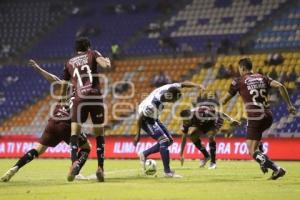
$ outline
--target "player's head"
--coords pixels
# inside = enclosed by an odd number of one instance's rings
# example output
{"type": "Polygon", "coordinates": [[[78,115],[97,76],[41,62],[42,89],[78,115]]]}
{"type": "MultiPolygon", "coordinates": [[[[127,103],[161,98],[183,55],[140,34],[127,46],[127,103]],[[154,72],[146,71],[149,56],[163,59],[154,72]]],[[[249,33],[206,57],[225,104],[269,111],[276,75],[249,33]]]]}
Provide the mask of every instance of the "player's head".
{"type": "Polygon", "coordinates": [[[250,58],[243,58],[239,60],[239,71],[240,75],[243,75],[252,71],[252,60],[251,62],[250,58]]]}
{"type": "Polygon", "coordinates": [[[161,101],[166,102],[175,102],[179,99],[181,98],[181,93],[180,89],[179,89],[176,87],[171,87],[165,92],[164,92],[161,98],[161,101]]]}
{"type": "Polygon", "coordinates": [[[76,39],[75,44],[75,49],[77,52],[81,51],[79,52],[84,52],[88,50],[89,49],[91,45],[90,40],[86,37],[80,37],[76,39]]]}
{"type": "Polygon", "coordinates": [[[180,112],[180,116],[183,118],[190,118],[192,114],[191,110],[189,109],[185,109],[187,110],[183,110],[180,112]]]}

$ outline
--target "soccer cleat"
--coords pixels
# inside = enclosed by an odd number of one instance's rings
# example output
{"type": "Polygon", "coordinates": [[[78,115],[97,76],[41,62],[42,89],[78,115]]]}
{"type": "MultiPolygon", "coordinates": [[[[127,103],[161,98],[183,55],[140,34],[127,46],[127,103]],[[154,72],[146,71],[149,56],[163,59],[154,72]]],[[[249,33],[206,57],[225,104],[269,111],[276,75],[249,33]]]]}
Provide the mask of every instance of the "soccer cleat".
{"type": "Polygon", "coordinates": [[[104,182],[104,172],[103,168],[99,166],[96,172],[96,175],[98,182],[104,182]]]}
{"type": "Polygon", "coordinates": [[[279,178],[279,177],[283,177],[286,173],[286,172],[283,168],[279,168],[278,170],[273,172],[271,177],[268,179],[273,180],[275,180],[279,178]]]}
{"type": "Polygon", "coordinates": [[[175,171],[171,171],[167,173],[165,171],[164,176],[164,177],[169,178],[182,178],[183,176],[176,174],[175,171]]]}
{"type": "Polygon", "coordinates": [[[208,168],[208,169],[212,170],[210,169],[216,169],[217,167],[216,163],[213,163],[211,162],[208,168]]]}
{"type": "Polygon", "coordinates": [[[19,168],[17,167],[19,166],[15,166],[11,168],[1,177],[1,181],[4,182],[8,182],[17,172],[19,168]]]}
{"type": "Polygon", "coordinates": [[[210,159],[210,157],[206,157],[202,160],[200,160],[200,162],[199,167],[202,168],[203,168],[210,159]]]}
{"type": "Polygon", "coordinates": [[[85,175],[79,174],[75,176],[75,180],[89,180],[88,177],[83,176],[85,175]]]}
{"type": "Polygon", "coordinates": [[[146,158],[143,153],[144,152],[139,152],[138,154],[142,168],[142,170],[145,170],[145,164],[146,158]]]}
{"type": "Polygon", "coordinates": [[[75,161],[70,168],[69,174],[68,175],[67,180],[70,182],[74,181],[76,175],[78,175],[80,170],[79,161],[75,161]]]}

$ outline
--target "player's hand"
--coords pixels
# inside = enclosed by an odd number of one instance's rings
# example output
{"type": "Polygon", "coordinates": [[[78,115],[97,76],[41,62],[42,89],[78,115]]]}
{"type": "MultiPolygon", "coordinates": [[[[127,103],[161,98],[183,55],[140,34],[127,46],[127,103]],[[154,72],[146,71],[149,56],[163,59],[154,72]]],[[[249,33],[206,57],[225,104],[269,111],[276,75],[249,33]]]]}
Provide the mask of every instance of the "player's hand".
{"type": "Polygon", "coordinates": [[[295,115],[296,115],[297,110],[296,109],[294,106],[289,106],[288,109],[289,113],[295,115]]]}
{"type": "Polygon", "coordinates": [[[35,60],[31,59],[30,59],[28,63],[29,65],[35,68],[38,68],[39,66],[36,62],[35,60]]]}
{"type": "Polygon", "coordinates": [[[241,122],[236,120],[232,120],[231,122],[231,126],[234,127],[240,126],[241,124],[241,122]]]}
{"type": "Polygon", "coordinates": [[[184,157],[182,156],[181,155],[180,160],[181,166],[183,166],[184,162],[184,157]]]}
{"type": "Polygon", "coordinates": [[[198,85],[198,86],[200,90],[205,90],[205,87],[201,84],[198,85]]]}
{"type": "Polygon", "coordinates": [[[106,65],[106,67],[110,68],[111,66],[111,62],[109,58],[107,56],[106,58],[105,56],[104,61],[106,65]]]}

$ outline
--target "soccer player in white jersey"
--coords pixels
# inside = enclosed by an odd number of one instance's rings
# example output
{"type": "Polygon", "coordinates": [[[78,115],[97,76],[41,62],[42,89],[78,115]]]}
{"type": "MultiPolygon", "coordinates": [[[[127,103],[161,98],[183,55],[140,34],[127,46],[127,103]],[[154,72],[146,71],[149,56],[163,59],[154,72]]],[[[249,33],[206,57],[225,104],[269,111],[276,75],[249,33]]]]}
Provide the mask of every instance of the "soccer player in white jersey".
{"type": "Polygon", "coordinates": [[[164,108],[164,103],[173,103],[180,99],[181,95],[181,88],[198,88],[201,90],[205,89],[202,85],[189,82],[178,83],[168,84],[158,88],[151,92],[149,96],[144,99],[139,106],[138,111],[138,132],[135,137],[134,144],[136,146],[140,138],[141,130],[145,131],[148,135],[157,141],[155,145],[144,151],[139,153],[139,157],[143,165],[148,156],[155,153],[160,152],[160,153],[164,168],[164,173],[165,177],[182,177],[174,173],[170,168],[170,157],[168,147],[174,142],[171,135],[164,125],[160,122],[159,117],[160,114],[164,108]]]}

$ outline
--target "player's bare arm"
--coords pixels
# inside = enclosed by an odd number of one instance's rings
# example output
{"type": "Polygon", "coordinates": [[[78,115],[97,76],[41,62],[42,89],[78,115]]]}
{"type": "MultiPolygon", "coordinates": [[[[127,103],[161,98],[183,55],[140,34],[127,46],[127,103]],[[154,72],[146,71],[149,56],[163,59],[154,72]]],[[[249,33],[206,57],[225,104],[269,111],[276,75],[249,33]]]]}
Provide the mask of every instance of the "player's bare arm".
{"type": "Polygon", "coordinates": [[[227,114],[222,112],[221,115],[223,118],[224,119],[230,122],[231,126],[240,126],[241,124],[241,122],[232,118],[232,117],[227,114]]]}
{"type": "Polygon", "coordinates": [[[142,123],[143,117],[144,117],[143,114],[141,114],[138,116],[137,125],[137,133],[134,139],[134,146],[136,146],[140,139],[140,135],[142,123]]]}
{"type": "Polygon", "coordinates": [[[183,166],[184,162],[184,156],[183,155],[186,143],[186,139],[188,134],[184,132],[183,131],[182,137],[180,149],[180,158],[181,166],[183,166]]]}
{"type": "Polygon", "coordinates": [[[231,100],[233,96],[229,93],[227,93],[223,99],[221,99],[220,103],[221,105],[225,105],[231,100]]]}
{"type": "Polygon", "coordinates": [[[273,81],[272,80],[270,84],[271,86],[271,87],[279,89],[281,95],[288,106],[288,109],[289,113],[294,114],[296,114],[296,108],[293,106],[291,101],[287,90],[285,86],[279,82],[274,80],[273,81]]]}
{"type": "Polygon", "coordinates": [[[52,74],[41,68],[37,62],[35,60],[31,59],[30,59],[28,64],[33,67],[33,69],[43,76],[43,77],[51,83],[56,82],[61,82],[61,81],[56,75],[52,74]]]}
{"type": "Polygon", "coordinates": [[[62,80],[61,83],[60,93],[61,99],[61,103],[64,104],[65,104],[68,98],[67,90],[69,82],[64,80],[62,80]]]}
{"type": "Polygon", "coordinates": [[[181,83],[182,88],[197,88],[201,90],[205,90],[205,87],[203,85],[194,83],[192,82],[186,81],[181,83]]]}
{"type": "Polygon", "coordinates": [[[101,57],[101,56],[97,58],[96,61],[98,64],[99,65],[104,68],[110,68],[111,67],[111,63],[110,59],[106,57],[101,57]]]}

